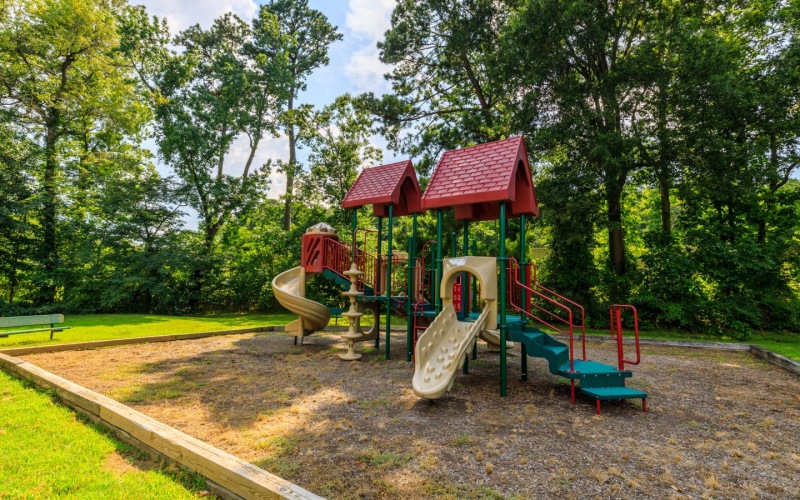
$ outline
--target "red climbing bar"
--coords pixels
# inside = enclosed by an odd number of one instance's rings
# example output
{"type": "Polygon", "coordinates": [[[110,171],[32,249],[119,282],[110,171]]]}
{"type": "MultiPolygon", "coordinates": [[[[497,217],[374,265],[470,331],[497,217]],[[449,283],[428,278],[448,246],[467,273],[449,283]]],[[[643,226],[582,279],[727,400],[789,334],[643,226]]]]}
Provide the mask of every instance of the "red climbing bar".
{"type": "Polygon", "coordinates": [[[635,307],[631,305],[619,304],[615,304],[610,307],[610,322],[611,338],[617,341],[618,370],[624,370],[625,364],[636,365],[640,364],[641,358],[638,318],[638,313],[635,307]],[[625,359],[623,339],[622,312],[624,308],[632,310],[634,326],[636,359],[632,360],[625,359]]]}

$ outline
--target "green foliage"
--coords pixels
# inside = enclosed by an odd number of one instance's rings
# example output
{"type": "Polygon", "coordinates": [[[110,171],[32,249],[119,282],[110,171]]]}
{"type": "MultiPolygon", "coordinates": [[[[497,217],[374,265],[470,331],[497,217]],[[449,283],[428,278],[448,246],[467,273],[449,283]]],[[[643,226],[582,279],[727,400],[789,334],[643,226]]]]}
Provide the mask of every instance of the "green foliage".
{"type": "MultiPolygon", "coordinates": [[[[393,91],[386,95],[342,96],[320,110],[297,101],[312,71],[328,63],[328,48],[343,37],[308,1],[274,0],[263,5],[251,24],[229,14],[218,18],[208,30],[195,25],[172,39],[165,22],[119,0],[7,1],[0,8],[0,313],[121,311],[178,314],[200,311],[266,311],[279,309],[269,284],[275,275],[298,264],[303,231],[317,222],[328,222],[348,241],[350,217],[339,205],[361,168],[382,161],[369,136],[378,130],[394,149],[412,155],[424,188],[441,151],[516,135],[525,135],[542,216],[528,223],[528,245],[548,250],[537,263],[542,284],[586,306],[590,325],[605,325],[609,302],[635,303],[645,327],[686,329],[724,337],[757,337],[759,330],[800,331],[800,183],[796,180],[800,158],[800,9],[798,1],[714,2],[624,1],[613,4],[573,0],[451,0],[399,1],[380,49],[393,91]],[[289,137],[289,161],[276,164],[287,176],[287,195],[281,200],[266,199],[271,164],[253,163],[259,143],[282,130],[289,137]],[[161,158],[176,170],[176,178],[161,178],[139,145],[148,126],[154,132],[161,158]],[[182,211],[192,208],[199,214],[200,231],[185,229],[182,211]],[[249,147],[243,158],[230,154],[234,143],[249,147]],[[299,164],[296,147],[308,150],[308,164],[299,164]]],[[[470,234],[479,255],[498,255],[497,222],[470,223],[470,234]]],[[[443,255],[462,254],[462,223],[445,210],[443,255]]],[[[334,307],[341,301],[337,287],[316,278],[308,284],[308,295],[334,307]]],[[[403,250],[412,230],[410,217],[394,221],[395,250],[403,250]]],[[[419,215],[419,245],[436,234],[436,213],[419,215]]],[[[519,248],[519,221],[509,221],[507,243],[511,256],[531,251],[519,248]]],[[[358,212],[361,227],[375,226],[367,207],[358,212]]]]}
{"type": "Polygon", "coordinates": [[[509,96],[501,79],[492,78],[490,68],[500,49],[497,40],[513,6],[521,3],[515,0],[493,1],[481,0],[448,1],[432,0],[401,0],[392,14],[392,26],[379,46],[382,62],[393,65],[388,77],[394,93],[379,97],[370,94],[364,97],[381,121],[380,131],[388,138],[391,146],[417,158],[416,167],[422,175],[429,176],[438,157],[443,151],[507,137],[510,132],[507,122],[509,96]]]}
{"type": "Polygon", "coordinates": [[[357,177],[360,168],[380,164],[382,157],[381,151],[369,143],[371,116],[363,109],[355,106],[350,95],[345,94],[319,112],[314,113],[301,128],[300,140],[309,150],[309,160],[310,168],[308,173],[302,176],[300,189],[303,201],[321,203],[333,208],[333,217],[327,223],[341,227],[347,227],[351,216],[340,208],[342,201],[357,177]]]}
{"type": "Polygon", "coordinates": [[[71,193],[65,193],[64,184],[73,181],[79,189],[89,183],[91,178],[113,163],[118,155],[125,156],[138,149],[124,143],[124,137],[137,137],[151,116],[144,102],[138,98],[129,69],[116,49],[120,41],[114,11],[125,5],[120,0],[69,0],[47,1],[4,1],[0,24],[0,119],[15,132],[20,141],[35,141],[40,151],[27,170],[38,185],[40,240],[36,255],[28,257],[42,266],[44,273],[37,279],[39,288],[33,301],[37,303],[53,302],[61,284],[59,273],[60,246],[65,236],[59,226],[63,209],[74,199],[71,193]]]}
{"type": "Polygon", "coordinates": [[[207,250],[211,251],[218,232],[231,216],[251,210],[263,195],[269,165],[252,165],[256,151],[263,137],[277,132],[275,117],[287,89],[288,77],[285,54],[279,51],[269,52],[259,43],[279,37],[275,20],[269,16],[258,19],[257,34],[243,21],[233,14],[227,14],[214,21],[210,30],[203,30],[197,24],[178,35],[174,41],[184,49],[180,52],[172,54],[158,75],[159,87],[155,98],[159,151],[164,160],[175,169],[192,206],[200,215],[207,250]],[[239,168],[242,172],[240,176],[230,175],[225,168],[232,145],[241,136],[249,141],[248,155],[239,168]]]}
{"type": "MultiPolygon", "coordinates": [[[[296,101],[299,92],[307,89],[307,77],[316,69],[329,63],[328,50],[331,44],[343,38],[337,30],[320,11],[310,8],[307,0],[271,0],[268,4],[262,6],[259,14],[260,18],[272,17],[276,19],[275,28],[277,36],[270,38],[274,42],[262,44],[267,53],[286,53],[287,93],[284,112],[280,118],[289,142],[289,162],[278,162],[279,169],[286,174],[286,191],[284,199],[283,230],[289,231],[292,225],[295,177],[302,172],[302,166],[297,163],[296,149],[301,136],[296,133],[297,126],[307,137],[315,132],[305,128],[311,106],[306,105],[298,107],[296,101]]],[[[253,25],[258,29],[260,25],[258,18],[253,25]]]]}

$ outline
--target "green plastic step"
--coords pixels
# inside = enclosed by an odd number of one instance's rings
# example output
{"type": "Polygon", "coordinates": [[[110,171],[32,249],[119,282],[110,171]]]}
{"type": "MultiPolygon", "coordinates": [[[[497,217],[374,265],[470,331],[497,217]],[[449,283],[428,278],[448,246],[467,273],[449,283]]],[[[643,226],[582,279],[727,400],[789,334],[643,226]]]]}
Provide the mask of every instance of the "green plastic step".
{"type": "Polygon", "coordinates": [[[625,370],[619,370],[612,366],[589,360],[574,360],[574,371],[570,371],[570,364],[567,360],[558,370],[558,374],[569,379],[580,379],[604,376],[617,376],[623,378],[632,377],[632,372],[625,370]]]}
{"type": "Polygon", "coordinates": [[[647,393],[642,391],[626,387],[600,387],[586,388],[582,386],[580,390],[581,393],[599,400],[612,400],[635,399],[644,399],[648,397],[647,393]]]}
{"type": "Polygon", "coordinates": [[[553,356],[558,356],[564,353],[568,353],[568,347],[564,346],[553,346],[547,345],[543,347],[547,351],[551,352],[553,356]]]}
{"type": "Polygon", "coordinates": [[[519,342],[525,346],[527,355],[531,357],[538,357],[547,359],[549,371],[554,374],[559,374],[558,370],[569,358],[569,351],[567,346],[535,328],[529,327],[523,327],[521,330],[510,330],[510,340],[519,342]]]}

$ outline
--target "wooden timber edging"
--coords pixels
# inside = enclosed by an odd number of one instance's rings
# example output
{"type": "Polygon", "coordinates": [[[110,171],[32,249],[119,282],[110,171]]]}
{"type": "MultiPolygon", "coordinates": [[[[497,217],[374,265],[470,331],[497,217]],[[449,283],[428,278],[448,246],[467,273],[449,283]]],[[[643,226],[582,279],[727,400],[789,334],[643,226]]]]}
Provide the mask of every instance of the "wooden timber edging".
{"type": "Polygon", "coordinates": [[[29,381],[41,388],[53,391],[67,405],[110,428],[119,438],[145,450],[153,450],[182,466],[204,476],[213,484],[221,486],[221,492],[233,497],[248,499],[277,498],[296,499],[319,499],[323,498],[237,457],[190,436],[110,398],[51,373],[33,364],[15,357],[0,353],[0,368],[29,381]]]}
{"type": "MultiPolygon", "coordinates": [[[[692,348],[714,350],[723,350],[744,352],[748,352],[758,358],[763,359],[770,363],[787,370],[797,375],[800,375],[800,362],[798,362],[757,345],[737,343],[684,341],[678,340],[646,339],[640,339],[640,345],[647,345],[669,347],[677,347],[692,348]]],[[[616,344],[616,340],[607,337],[593,336],[587,336],[587,341],[593,342],[612,343],[616,344]]],[[[569,336],[565,334],[550,334],[560,340],[568,341],[569,336]]],[[[627,345],[635,344],[633,339],[624,339],[623,342],[627,345]]],[[[578,341],[581,340],[581,336],[577,335],[574,340],[578,341]]]]}
{"type": "Polygon", "coordinates": [[[178,340],[196,339],[217,336],[276,331],[283,331],[284,326],[267,326],[253,328],[184,334],[138,337],[71,343],[2,349],[0,353],[12,356],[21,356],[31,354],[93,349],[105,347],[139,344],[145,343],[168,342],[178,340]]]}
{"type": "Polygon", "coordinates": [[[800,375],[800,363],[784,356],[768,350],[756,345],[750,345],[750,351],[754,356],[758,357],[787,370],[797,375],[800,375]]]}

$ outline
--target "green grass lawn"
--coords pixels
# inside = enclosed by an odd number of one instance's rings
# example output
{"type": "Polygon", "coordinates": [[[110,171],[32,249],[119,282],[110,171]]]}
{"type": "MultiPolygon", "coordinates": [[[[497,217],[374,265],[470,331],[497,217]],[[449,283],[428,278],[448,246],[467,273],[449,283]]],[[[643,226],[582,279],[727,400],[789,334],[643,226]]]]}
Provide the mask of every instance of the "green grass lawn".
{"type": "Polygon", "coordinates": [[[206,488],[204,479],[200,476],[155,462],[138,450],[111,437],[103,428],[85,421],[74,412],[57,402],[54,397],[0,371],[0,498],[34,498],[127,499],[131,498],[166,499],[194,498],[206,488]]]}
{"type": "MultiPolygon", "coordinates": [[[[202,316],[173,316],[133,314],[65,315],[65,324],[72,329],[55,333],[53,341],[49,340],[49,332],[41,332],[28,334],[12,335],[7,338],[0,338],[0,348],[81,342],[113,339],[229,330],[268,326],[284,325],[297,317],[287,313],[285,314],[226,314],[202,316]]],[[[19,330],[25,328],[16,328],[8,330],[19,330]]]]}

